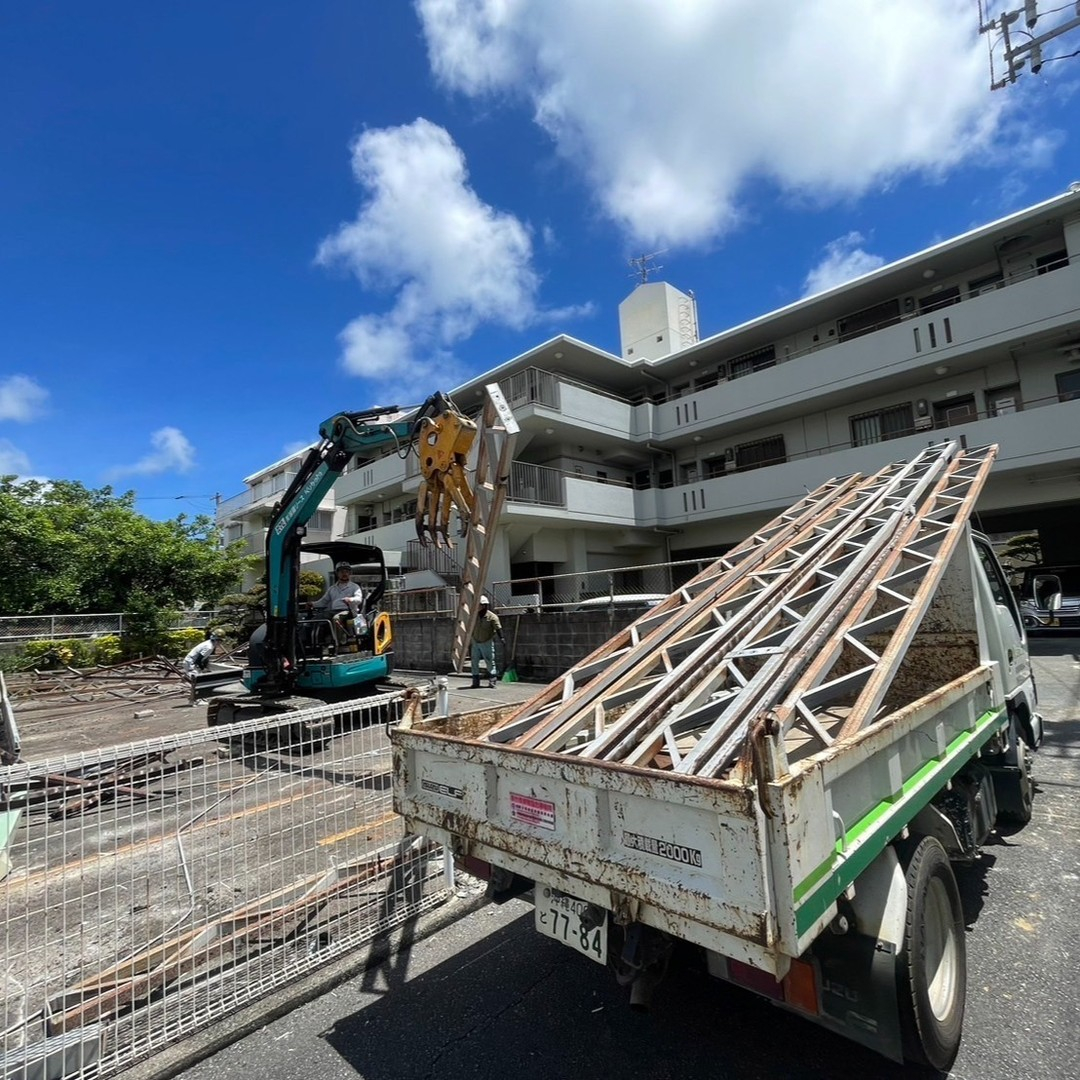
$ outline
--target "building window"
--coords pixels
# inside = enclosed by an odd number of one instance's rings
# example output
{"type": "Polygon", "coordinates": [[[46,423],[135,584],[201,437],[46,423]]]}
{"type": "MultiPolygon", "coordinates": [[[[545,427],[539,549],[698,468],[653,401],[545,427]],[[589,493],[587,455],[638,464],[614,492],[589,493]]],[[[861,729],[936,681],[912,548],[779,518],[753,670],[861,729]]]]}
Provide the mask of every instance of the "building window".
{"type": "Polygon", "coordinates": [[[311,520],[310,524],[312,529],[316,531],[331,531],[333,524],[333,511],[320,509],[316,511],[311,520]]]}
{"type": "Polygon", "coordinates": [[[1080,369],[1061,373],[1055,376],[1059,400],[1063,402],[1080,399],[1080,369]]]}
{"type": "Polygon", "coordinates": [[[725,459],[721,457],[707,459],[704,463],[704,467],[705,479],[711,479],[724,476],[727,471],[726,466],[725,459]]]}
{"type": "Polygon", "coordinates": [[[915,428],[911,401],[902,404],[863,414],[850,418],[853,447],[862,446],[905,436],[914,432],[915,428]]]}
{"type": "Polygon", "coordinates": [[[1003,286],[1003,276],[1001,272],[995,272],[995,273],[971,280],[968,284],[970,295],[974,297],[987,292],[993,291],[1003,286]]]}
{"type": "Polygon", "coordinates": [[[987,413],[990,417],[1005,415],[1021,411],[1023,407],[1019,384],[1017,383],[986,391],[985,396],[987,413]]]}
{"type": "Polygon", "coordinates": [[[635,472],[633,478],[633,485],[636,490],[642,490],[650,488],[651,478],[650,470],[645,470],[640,470],[635,472]]]}
{"type": "Polygon", "coordinates": [[[1037,274],[1042,274],[1067,266],[1069,261],[1067,251],[1063,250],[1059,250],[1052,253],[1036,258],[1035,263],[1037,270],[1037,274]]]}
{"type": "Polygon", "coordinates": [[[782,463],[787,460],[783,435],[776,435],[767,438],[736,446],[734,450],[735,471],[746,471],[782,463]]]}
{"type": "Polygon", "coordinates": [[[934,403],[934,427],[943,428],[971,422],[978,419],[978,414],[973,394],[957,397],[934,403]]]}
{"type": "Polygon", "coordinates": [[[674,486],[674,482],[673,471],[669,469],[658,470],[658,487],[662,489],[671,488],[674,486]]]}
{"type": "Polygon", "coordinates": [[[849,315],[838,320],[839,341],[845,341],[900,322],[900,299],[893,299],[849,315]]]}
{"type": "Polygon", "coordinates": [[[961,298],[959,286],[953,286],[919,299],[919,309],[921,315],[954,304],[959,303],[961,298]]]}
{"type": "Polygon", "coordinates": [[[731,360],[728,366],[730,379],[735,379],[775,365],[776,361],[774,344],[761,349],[750,352],[731,360]]]}

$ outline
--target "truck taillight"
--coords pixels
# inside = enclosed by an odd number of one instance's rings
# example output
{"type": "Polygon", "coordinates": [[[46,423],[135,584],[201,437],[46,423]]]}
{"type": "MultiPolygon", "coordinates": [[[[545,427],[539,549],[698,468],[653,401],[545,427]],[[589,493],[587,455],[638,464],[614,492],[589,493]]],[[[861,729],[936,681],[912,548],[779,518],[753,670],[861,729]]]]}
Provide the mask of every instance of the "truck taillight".
{"type": "Polygon", "coordinates": [[[731,981],[765,997],[782,1002],[798,1010],[814,1016],[819,1014],[816,973],[812,964],[799,960],[792,961],[788,972],[781,981],[777,982],[772,975],[743,962],[728,958],[727,963],[728,977],[731,981]]]}
{"type": "Polygon", "coordinates": [[[794,960],[782,982],[785,1002],[794,1008],[814,1016],[820,1013],[816,974],[813,965],[801,960],[794,960]]]}

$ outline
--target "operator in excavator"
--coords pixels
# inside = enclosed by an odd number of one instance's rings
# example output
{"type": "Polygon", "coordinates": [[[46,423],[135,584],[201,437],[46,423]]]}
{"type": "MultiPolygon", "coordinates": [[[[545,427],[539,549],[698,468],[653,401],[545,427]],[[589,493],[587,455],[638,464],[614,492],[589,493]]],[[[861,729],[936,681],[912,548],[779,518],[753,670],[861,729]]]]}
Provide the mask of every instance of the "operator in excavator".
{"type": "Polygon", "coordinates": [[[311,604],[312,610],[323,612],[330,615],[336,640],[340,644],[346,644],[355,639],[367,628],[363,612],[364,598],[362,587],[351,579],[352,567],[348,561],[340,561],[335,566],[335,579],[320,598],[311,604]]]}

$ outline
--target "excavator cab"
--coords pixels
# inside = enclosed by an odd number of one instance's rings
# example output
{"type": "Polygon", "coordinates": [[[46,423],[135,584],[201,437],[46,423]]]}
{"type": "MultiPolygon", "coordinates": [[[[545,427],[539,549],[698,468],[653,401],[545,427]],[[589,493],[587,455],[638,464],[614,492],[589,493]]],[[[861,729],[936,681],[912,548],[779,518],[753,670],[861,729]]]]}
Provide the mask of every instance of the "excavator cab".
{"type": "MultiPolygon", "coordinates": [[[[383,606],[388,577],[383,551],[375,546],[343,541],[302,544],[300,554],[328,556],[331,568],[345,561],[353,568],[352,580],[360,586],[363,595],[356,620],[340,620],[334,613],[298,605],[295,627],[296,643],[296,670],[295,687],[297,692],[315,691],[322,693],[342,691],[389,677],[393,670],[392,627],[390,616],[383,606]]],[[[256,689],[265,671],[265,630],[264,626],[256,630],[249,643],[249,663],[242,680],[250,690],[256,689]]],[[[330,569],[328,584],[334,581],[334,571],[330,569]]]]}
{"type": "Polygon", "coordinates": [[[339,563],[347,563],[352,568],[351,581],[360,587],[360,601],[347,618],[341,618],[335,613],[318,609],[301,609],[298,619],[299,655],[308,660],[319,660],[343,654],[370,653],[381,656],[384,650],[376,647],[385,644],[386,633],[380,633],[378,643],[375,632],[376,624],[389,622],[389,615],[383,610],[382,601],[388,584],[388,575],[382,550],[376,546],[340,541],[301,545],[302,553],[329,557],[331,567],[326,584],[333,584],[339,563]]]}

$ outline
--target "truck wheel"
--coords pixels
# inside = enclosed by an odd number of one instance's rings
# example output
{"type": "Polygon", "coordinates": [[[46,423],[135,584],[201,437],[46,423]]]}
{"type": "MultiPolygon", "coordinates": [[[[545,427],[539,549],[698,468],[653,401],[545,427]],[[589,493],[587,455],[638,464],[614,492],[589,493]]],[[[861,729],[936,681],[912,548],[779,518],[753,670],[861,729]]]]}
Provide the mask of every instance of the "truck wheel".
{"type": "Polygon", "coordinates": [[[966,963],[965,930],[959,892],[947,855],[937,839],[925,836],[915,845],[906,866],[907,908],[904,942],[897,959],[898,993],[905,1059],[946,1072],[955,1058],[960,1042],[966,994],[966,963]]]}

